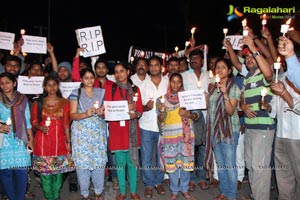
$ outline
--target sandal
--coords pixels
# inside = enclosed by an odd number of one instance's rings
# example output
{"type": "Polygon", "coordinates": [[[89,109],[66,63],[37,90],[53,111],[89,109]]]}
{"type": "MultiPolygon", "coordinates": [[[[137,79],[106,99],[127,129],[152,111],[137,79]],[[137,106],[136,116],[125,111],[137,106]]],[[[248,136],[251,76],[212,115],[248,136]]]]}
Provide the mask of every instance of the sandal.
{"type": "Polygon", "coordinates": [[[119,188],[118,180],[113,180],[113,190],[118,190],[119,188]]]}
{"type": "Polygon", "coordinates": [[[189,192],[185,192],[183,193],[182,193],[186,200],[196,200],[196,198],[194,198],[189,192]]]}
{"type": "Polygon", "coordinates": [[[104,198],[102,194],[96,194],[95,192],[95,200],[104,200],[104,198]]]}
{"type": "Polygon", "coordinates": [[[86,197],[82,196],[81,200],[90,200],[88,196],[86,197]]]}
{"type": "Polygon", "coordinates": [[[176,200],[178,196],[177,195],[177,194],[172,193],[170,197],[169,196],[168,200],[176,200]]]}
{"type": "Polygon", "coordinates": [[[33,199],[35,196],[36,195],[31,192],[27,191],[25,195],[25,199],[33,199]]]}

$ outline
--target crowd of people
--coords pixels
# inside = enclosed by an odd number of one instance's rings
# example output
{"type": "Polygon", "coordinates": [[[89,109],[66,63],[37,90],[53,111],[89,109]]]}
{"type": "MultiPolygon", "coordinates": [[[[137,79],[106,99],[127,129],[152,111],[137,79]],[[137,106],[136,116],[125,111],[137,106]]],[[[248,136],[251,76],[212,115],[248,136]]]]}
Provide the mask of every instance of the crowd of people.
{"type": "Polygon", "coordinates": [[[70,192],[80,190],[82,200],[90,199],[90,186],[94,188],[94,200],[101,200],[105,198],[104,184],[105,180],[105,169],[109,168],[109,180],[113,182],[113,189],[120,191],[115,200],[124,200],[128,196],[134,200],[140,200],[142,195],[137,192],[139,175],[144,185],[144,197],[152,199],[154,189],[160,195],[166,195],[166,185],[171,190],[171,196],[167,200],[176,200],[181,193],[186,200],[197,199],[192,195],[197,186],[205,191],[211,187],[219,187],[219,192],[213,200],[235,200],[247,170],[251,192],[250,197],[256,200],[269,200],[270,196],[272,171],[276,179],[278,199],[297,200],[300,196],[300,158],[298,154],[300,147],[300,66],[299,57],[300,33],[294,29],[279,38],[276,45],[267,26],[262,30],[259,37],[248,26],[248,35],[244,35],[242,41],[242,50],[234,50],[229,40],[225,38],[222,44],[226,49],[225,55],[211,55],[208,50],[209,65],[205,66],[203,51],[195,47],[195,39],[190,37],[190,45],[180,58],[177,52],[168,60],[165,67],[161,57],[154,55],[149,58],[141,57],[136,58],[133,65],[126,62],[116,62],[113,69],[113,74],[109,74],[107,61],[98,56],[88,63],[79,53],[85,49],[78,48],[72,62],[64,61],[58,63],[51,43],[47,45],[48,56],[43,64],[33,59],[28,61],[21,51],[22,39],[17,40],[13,53],[4,55],[0,68],[2,72],[0,76],[0,185],[2,199],[23,200],[33,195],[29,193],[30,184],[29,175],[31,171],[39,177],[45,200],[59,200],[63,182],[68,179],[70,192]],[[31,77],[44,75],[43,94],[21,94],[17,89],[19,75],[31,77]],[[207,108],[189,110],[180,104],[179,92],[201,90],[207,108]],[[110,121],[105,120],[105,101],[114,102],[126,101],[128,105],[128,119],[110,121]],[[79,88],[73,90],[67,98],[63,96],[59,86],[63,82],[81,82],[79,88]],[[279,71],[273,67],[278,57],[283,57],[279,71]],[[130,195],[126,194],[128,180],[130,195]]]}

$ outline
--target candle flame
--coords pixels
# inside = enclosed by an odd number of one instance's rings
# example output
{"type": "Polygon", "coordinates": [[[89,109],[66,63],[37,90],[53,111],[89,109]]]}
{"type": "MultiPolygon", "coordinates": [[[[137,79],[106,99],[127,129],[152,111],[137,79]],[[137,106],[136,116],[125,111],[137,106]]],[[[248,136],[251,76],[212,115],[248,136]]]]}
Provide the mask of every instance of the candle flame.
{"type": "Polygon", "coordinates": [[[177,53],[179,49],[179,47],[177,45],[175,48],[175,52],[177,53]]]}
{"type": "Polygon", "coordinates": [[[131,63],[132,62],[134,61],[134,57],[132,55],[130,58],[131,63]]]}
{"type": "Polygon", "coordinates": [[[141,51],[141,57],[144,58],[145,54],[145,52],[143,51],[141,51]]]}
{"type": "Polygon", "coordinates": [[[228,33],[228,28],[223,28],[223,33],[226,34],[228,33]]]}
{"type": "Polygon", "coordinates": [[[24,30],[26,29],[21,29],[20,31],[21,35],[24,35],[26,31],[24,30]]]}
{"type": "Polygon", "coordinates": [[[247,19],[244,19],[242,22],[242,26],[245,28],[247,25],[247,19]]]}
{"type": "Polygon", "coordinates": [[[291,18],[289,18],[286,23],[288,26],[290,24],[291,20],[291,18]]]}
{"type": "Polygon", "coordinates": [[[196,29],[196,27],[193,27],[191,30],[191,34],[194,34],[196,29]]]}
{"type": "Polygon", "coordinates": [[[277,58],[277,62],[280,62],[280,57],[278,56],[277,58]]]}
{"type": "Polygon", "coordinates": [[[188,41],[186,41],[185,44],[186,47],[189,46],[190,42],[188,41]]]}
{"type": "Polygon", "coordinates": [[[164,52],[162,55],[162,59],[165,59],[165,55],[166,56],[164,52]]]}
{"type": "Polygon", "coordinates": [[[261,96],[264,96],[262,97],[266,96],[268,91],[267,88],[263,88],[261,91],[261,96]]]}

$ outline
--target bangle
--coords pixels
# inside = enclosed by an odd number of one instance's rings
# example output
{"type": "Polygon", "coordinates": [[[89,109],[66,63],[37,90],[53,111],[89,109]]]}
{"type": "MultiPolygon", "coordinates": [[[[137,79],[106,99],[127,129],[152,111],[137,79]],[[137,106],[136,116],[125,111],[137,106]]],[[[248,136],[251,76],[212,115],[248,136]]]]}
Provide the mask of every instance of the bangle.
{"type": "Polygon", "coordinates": [[[192,113],[192,120],[196,121],[199,117],[200,116],[196,113],[192,113]]]}
{"type": "Polygon", "coordinates": [[[261,51],[256,51],[258,52],[253,53],[253,57],[255,58],[262,53],[259,52],[261,51]]]}

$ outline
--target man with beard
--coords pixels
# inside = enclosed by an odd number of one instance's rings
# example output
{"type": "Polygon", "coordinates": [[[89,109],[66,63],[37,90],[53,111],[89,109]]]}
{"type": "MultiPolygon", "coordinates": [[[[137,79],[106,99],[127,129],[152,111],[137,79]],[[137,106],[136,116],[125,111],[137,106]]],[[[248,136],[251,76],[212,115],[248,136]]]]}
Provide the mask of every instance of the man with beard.
{"type": "Polygon", "coordinates": [[[144,80],[149,80],[150,78],[149,74],[148,73],[148,61],[144,58],[138,58],[135,63],[135,72],[130,78],[134,85],[140,87],[144,80]]]}

